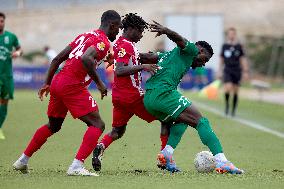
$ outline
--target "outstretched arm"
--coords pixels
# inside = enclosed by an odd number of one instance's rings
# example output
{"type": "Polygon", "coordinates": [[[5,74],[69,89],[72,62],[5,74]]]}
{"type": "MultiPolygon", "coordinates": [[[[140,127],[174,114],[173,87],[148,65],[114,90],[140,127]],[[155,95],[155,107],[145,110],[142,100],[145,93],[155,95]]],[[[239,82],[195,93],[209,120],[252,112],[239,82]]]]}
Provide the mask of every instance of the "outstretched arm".
{"type": "Polygon", "coordinates": [[[95,47],[92,46],[88,48],[82,56],[82,58],[81,56],[82,62],[88,74],[94,82],[95,82],[98,89],[101,93],[101,98],[102,100],[104,96],[107,96],[107,89],[106,87],[98,75],[96,71],[96,64],[97,52],[95,48],[95,47]]]}
{"type": "Polygon", "coordinates": [[[159,57],[157,53],[139,53],[139,60],[141,64],[157,64],[158,62],[159,57]]]}
{"type": "Polygon", "coordinates": [[[184,49],[186,46],[186,39],[184,38],[176,32],[168,28],[163,26],[157,22],[155,21],[153,21],[154,23],[150,25],[151,32],[157,32],[156,37],[162,35],[162,34],[166,34],[168,38],[174,42],[182,49],[184,49]]]}
{"type": "Polygon", "coordinates": [[[131,75],[138,72],[143,70],[151,73],[151,75],[152,75],[157,72],[158,68],[159,67],[155,64],[134,65],[134,66],[125,65],[124,63],[118,62],[115,66],[115,75],[118,77],[131,75]]]}
{"type": "Polygon", "coordinates": [[[49,68],[47,72],[47,74],[46,79],[43,85],[39,90],[38,93],[38,97],[39,95],[40,100],[43,100],[43,95],[47,96],[49,93],[49,88],[53,77],[60,64],[67,59],[72,49],[69,45],[64,49],[53,59],[49,68]]]}

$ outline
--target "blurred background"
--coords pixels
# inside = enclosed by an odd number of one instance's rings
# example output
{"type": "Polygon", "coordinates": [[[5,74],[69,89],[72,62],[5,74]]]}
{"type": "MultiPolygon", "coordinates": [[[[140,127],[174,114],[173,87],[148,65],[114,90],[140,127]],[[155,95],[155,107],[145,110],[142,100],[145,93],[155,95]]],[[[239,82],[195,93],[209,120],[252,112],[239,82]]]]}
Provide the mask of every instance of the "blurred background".
{"type": "MultiPolygon", "coordinates": [[[[251,79],[264,82],[265,90],[273,88],[284,89],[283,79],[284,75],[284,22],[280,19],[284,17],[284,1],[280,0],[169,0],[53,0],[0,0],[0,11],[6,13],[6,25],[5,29],[11,31],[17,35],[24,51],[24,56],[14,61],[14,75],[16,88],[39,88],[44,78],[44,73],[53,57],[79,34],[99,27],[101,13],[108,9],[113,9],[123,15],[129,12],[138,13],[147,21],[155,20],[177,31],[191,41],[205,40],[212,44],[215,54],[206,68],[204,86],[214,80],[219,66],[219,60],[221,48],[225,40],[225,31],[230,27],[236,28],[239,41],[244,47],[249,64],[251,79]]],[[[172,49],[175,45],[164,37],[154,38],[154,34],[146,31],[143,39],[136,45],[141,52],[172,49]]],[[[183,80],[180,88],[187,89],[201,88],[196,86],[195,73],[190,71],[183,80]]],[[[100,73],[107,83],[109,77],[104,72],[104,68],[100,68],[100,73]]],[[[250,82],[242,84],[246,87],[251,87],[250,82]]],[[[254,95],[261,96],[260,92],[254,95]]]]}

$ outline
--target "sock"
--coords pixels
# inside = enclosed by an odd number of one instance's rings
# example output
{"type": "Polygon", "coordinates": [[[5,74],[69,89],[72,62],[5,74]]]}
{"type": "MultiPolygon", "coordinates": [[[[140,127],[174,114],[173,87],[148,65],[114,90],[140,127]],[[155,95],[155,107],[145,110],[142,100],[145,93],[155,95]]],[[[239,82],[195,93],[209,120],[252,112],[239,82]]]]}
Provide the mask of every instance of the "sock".
{"type": "Polygon", "coordinates": [[[233,117],[235,115],[235,111],[237,106],[238,100],[238,94],[234,94],[233,98],[233,102],[232,115],[233,117]]]}
{"type": "Polygon", "coordinates": [[[228,161],[224,154],[225,153],[219,153],[214,156],[216,161],[223,162],[224,162],[228,161]]]}
{"type": "Polygon", "coordinates": [[[213,131],[210,126],[210,124],[207,118],[202,117],[199,121],[198,125],[197,125],[196,129],[198,132],[199,136],[201,140],[204,145],[208,146],[208,147],[213,154],[214,156],[219,153],[222,153],[222,147],[219,140],[213,131]]]}
{"type": "Polygon", "coordinates": [[[0,129],[1,129],[4,122],[6,118],[7,114],[7,104],[4,104],[0,105],[0,129]]]}
{"type": "Polygon", "coordinates": [[[100,143],[102,143],[103,144],[105,149],[110,145],[113,141],[112,137],[107,134],[105,135],[104,136],[102,139],[100,143]]]}
{"type": "Polygon", "coordinates": [[[76,159],[81,161],[82,162],[89,156],[94,149],[97,144],[97,142],[102,133],[102,130],[93,126],[89,126],[87,130],[84,135],[83,140],[79,149],[76,156],[76,159]]]}
{"type": "Polygon", "coordinates": [[[168,140],[167,145],[169,145],[173,148],[175,149],[180,141],[182,136],[183,136],[183,135],[187,128],[187,125],[183,123],[179,123],[172,125],[170,129],[170,134],[168,140]]]}
{"type": "Polygon", "coordinates": [[[230,94],[229,93],[225,93],[225,114],[227,115],[229,112],[229,100],[230,94]]]}
{"type": "Polygon", "coordinates": [[[165,150],[168,154],[172,155],[174,151],[174,147],[173,149],[170,145],[166,145],[164,149],[162,150],[165,150]]]}
{"type": "Polygon", "coordinates": [[[167,135],[160,135],[161,145],[161,149],[162,151],[165,147],[168,141],[169,136],[167,135]]]}
{"type": "Polygon", "coordinates": [[[27,156],[23,153],[19,159],[20,162],[26,165],[27,165],[30,157],[27,156]]]}
{"type": "Polygon", "coordinates": [[[48,125],[44,125],[38,129],[37,130],[34,135],[24,152],[25,155],[29,157],[31,157],[33,154],[35,152],[46,142],[48,137],[49,137],[53,134],[47,126],[48,125]]]}
{"type": "Polygon", "coordinates": [[[72,169],[83,167],[83,162],[77,159],[74,159],[70,167],[74,168],[72,169]]]}

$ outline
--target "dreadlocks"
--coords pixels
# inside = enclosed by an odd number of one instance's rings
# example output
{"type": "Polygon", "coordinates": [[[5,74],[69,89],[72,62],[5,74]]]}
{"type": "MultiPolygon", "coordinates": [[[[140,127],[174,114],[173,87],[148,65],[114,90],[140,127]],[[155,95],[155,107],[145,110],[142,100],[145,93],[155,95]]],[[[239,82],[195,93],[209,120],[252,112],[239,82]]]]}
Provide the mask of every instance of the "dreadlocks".
{"type": "Polygon", "coordinates": [[[137,28],[138,30],[143,31],[144,29],[148,29],[148,23],[144,21],[142,17],[138,16],[137,13],[129,13],[125,15],[122,21],[122,27],[123,29],[127,29],[129,27],[137,28]]]}
{"type": "Polygon", "coordinates": [[[212,57],[214,53],[212,48],[210,44],[205,41],[199,41],[194,44],[199,45],[204,48],[205,48],[210,55],[212,57]]]}

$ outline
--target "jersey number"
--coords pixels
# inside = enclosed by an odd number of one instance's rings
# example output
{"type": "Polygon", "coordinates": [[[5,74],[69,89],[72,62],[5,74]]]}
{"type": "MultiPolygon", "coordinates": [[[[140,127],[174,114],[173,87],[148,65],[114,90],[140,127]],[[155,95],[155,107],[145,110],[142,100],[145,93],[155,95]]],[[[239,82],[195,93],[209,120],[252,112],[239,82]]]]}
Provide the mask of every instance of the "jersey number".
{"type": "Polygon", "coordinates": [[[95,100],[91,97],[93,96],[89,96],[89,100],[91,101],[92,105],[92,107],[95,107],[96,105],[95,100]]]}
{"type": "Polygon", "coordinates": [[[85,46],[85,44],[87,40],[85,40],[85,36],[82,36],[78,39],[77,39],[75,43],[78,45],[72,50],[72,51],[69,55],[69,59],[73,58],[74,56],[77,60],[83,53],[83,50],[85,46]]]}

